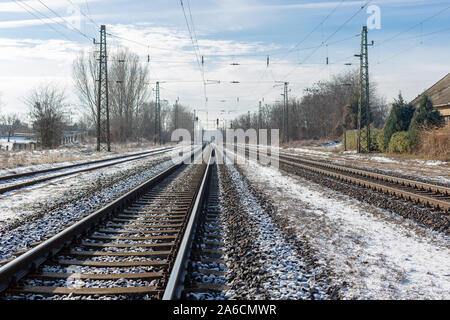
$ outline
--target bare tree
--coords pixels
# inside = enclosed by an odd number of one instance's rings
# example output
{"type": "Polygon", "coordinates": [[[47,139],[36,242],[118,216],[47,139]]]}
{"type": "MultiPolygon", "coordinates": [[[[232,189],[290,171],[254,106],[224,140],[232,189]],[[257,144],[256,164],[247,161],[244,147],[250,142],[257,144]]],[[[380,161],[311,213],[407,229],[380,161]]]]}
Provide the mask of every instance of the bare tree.
{"type": "MultiPolygon", "coordinates": [[[[303,97],[299,99],[291,98],[288,103],[289,117],[289,136],[290,140],[308,139],[339,138],[346,129],[352,129],[356,124],[358,100],[359,75],[357,70],[338,74],[328,81],[320,81],[305,89],[303,97]]],[[[262,128],[271,129],[281,129],[283,125],[284,108],[281,102],[271,105],[267,105],[262,108],[262,128]]],[[[378,128],[382,127],[386,118],[387,106],[385,100],[377,95],[376,85],[372,85],[371,92],[371,110],[373,125],[378,128]]],[[[233,128],[248,128],[248,115],[242,115],[233,121],[233,128]]],[[[257,113],[250,116],[250,127],[258,128],[257,113]]]]}
{"type": "Polygon", "coordinates": [[[89,125],[94,126],[97,120],[97,112],[98,90],[99,63],[94,52],[86,53],[82,53],[77,57],[73,63],[73,76],[74,84],[79,101],[81,109],[84,113],[84,117],[88,119],[89,125]]]}
{"type": "Polygon", "coordinates": [[[119,140],[123,142],[128,139],[136,139],[138,130],[134,124],[137,120],[141,108],[149,97],[149,82],[147,69],[136,54],[131,52],[127,48],[122,48],[113,54],[113,58],[110,65],[110,91],[111,111],[112,119],[121,124],[118,129],[119,140]]]}
{"type": "Polygon", "coordinates": [[[2,100],[2,95],[0,91],[0,115],[1,113],[1,108],[2,108],[4,104],[2,100]]]}
{"type": "Polygon", "coordinates": [[[60,140],[62,136],[65,123],[66,109],[66,96],[65,91],[56,85],[51,83],[47,83],[33,89],[26,100],[26,103],[30,110],[29,114],[31,119],[34,130],[40,135],[42,146],[48,148],[56,147],[60,144],[60,140]]]}
{"type": "Polygon", "coordinates": [[[21,122],[17,114],[8,114],[4,116],[3,116],[1,120],[5,132],[8,138],[8,142],[10,142],[11,135],[12,136],[13,136],[16,130],[21,127],[21,122]]]}
{"type": "MultiPolygon", "coordinates": [[[[146,66],[142,63],[137,55],[125,48],[121,48],[114,52],[110,53],[108,61],[109,92],[111,132],[113,140],[123,142],[129,139],[137,139],[139,130],[136,124],[140,112],[149,97],[148,72],[146,66]]],[[[83,53],[73,62],[73,76],[79,99],[82,108],[85,113],[89,114],[94,124],[97,116],[98,86],[98,62],[94,52],[87,54],[83,53]]]]}

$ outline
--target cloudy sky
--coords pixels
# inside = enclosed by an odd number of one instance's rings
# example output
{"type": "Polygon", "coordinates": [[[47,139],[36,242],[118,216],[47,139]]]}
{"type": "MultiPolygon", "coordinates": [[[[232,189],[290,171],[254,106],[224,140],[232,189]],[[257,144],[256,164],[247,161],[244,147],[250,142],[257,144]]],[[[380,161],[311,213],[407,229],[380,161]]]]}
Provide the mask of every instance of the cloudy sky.
{"type": "Polygon", "coordinates": [[[25,115],[27,111],[23,99],[32,88],[43,82],[52,81],[66,88],[76,117],[77,100],[73,93],[71,73],[72,61],[80,51],[93,49],[92,38],[98,38],[100,24],[106,24],[107,32],[117,37],[108,36],[109,51],[125,45],[137,53],[146,64],[148,54],[152,59],[148,65],[152,82],[161,81],[161,98],[172,104],[178,96],[182,103],[200,111],[199,115],[205,124],[207,109],[209,121],[218,117],[230,119],[238,114],[256,110],[259,100],[269,103],[281,100],[282,87],[277,82],[289,82],[290,96],[301,97],[305,89],[316,81],[329,79],[332,75],[344,70],[358,67],[360,61],[353,55],[359,53],[361,25],[369,25],[369,40],[376,43],[369,49],[370,77],[377,85],[379,91],[390,102],[401,90],[406,99],[412,99],[448,73],[450,69],[450,0],[317,0],[183,0],[183,7],[178,0],[0,0],[0,92],[3,103],[1,113],[14,112],[25,115]],[[204,56],[203,69],[200,63],[204,56]]]}

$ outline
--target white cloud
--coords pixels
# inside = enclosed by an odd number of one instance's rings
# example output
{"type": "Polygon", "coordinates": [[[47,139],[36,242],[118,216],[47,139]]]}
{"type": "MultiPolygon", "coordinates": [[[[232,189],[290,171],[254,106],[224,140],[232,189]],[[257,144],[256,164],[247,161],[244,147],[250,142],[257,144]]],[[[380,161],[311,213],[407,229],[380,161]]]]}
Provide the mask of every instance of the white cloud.
{"type": "MultiPolygon", "coordinates": [[[[203,30],[198,39],[201,54],[205,56],[205,79],[220,80],[220,84],[207,85],[209,119],[223,118],[219,111],[223,109],[238,110],[243,113],[250,109],[256,110],[259,101],[263,96],[268,104],[281,99],[282,88],[274,87],[274,80],[280,80],[294,68],[295,59],[287,60],[272,59],[267,72],[265,52],[283,48],[276,44],[245,41],[211,39],[211,35],[203,30]],[[262,56],[240,56],[259,52],[262,56]],[[230,66],[231,62],[238,62],[240,66],[230,66]],[[239,84],[231,84],[230,81],[239,81],[239,84]]],[[[148,53],[152,58],[149,67],[152,81],[169,81],[161,84],[161,98],[173,103],[178,96],[182,103],[189,105],[193,109],[204,109],[204,97],[201,73],[198,66],[187,31],[174,28],[158,26],[150,22],[133,24],[118,24],[107,25],[107,32],[143,44],[141,45],[109,36],[107,40],[110,52],[120,45],[128,46],[146,62],[148,53]]],[[[2,46],[0,53],[0,86],[6,106],[2,110],[26,110],[19,98],[44,79],[55,79],[66,86],[72,92],[71,66],[73,59],[79,50],[90,49],[90,45],[81,45],[72,42],[60,40],[13,39],[3,38],[0,42],[2,46]]],[[[440,79],[441,73],[448,72],[449,64],[442,49],[425,47],[408,52],[408,59],[398,57],[379,65],[375,62],[383,59],[376,50],[370,53],[371,70],[371,80],[376,81],[380,92],[390,100],[402,90],[406,99],[412,99],[421,91],[440,79]],[[433,53],[433,62],[426,58],[433,53]]],[[[349,67],[342,65],[325,65],[325,51],[319,50],[315,57],[307,61],[317,63],[298,67],[289,79],[292,90],[291,96],[301,97],[304,88],[319,80],[326,79],[332,74],[349,67]]],[[[359,38],[353,43],[339,44],[330,49],[330,60],[334,61],[353,54],[358,47],[359,38]]],[[[200,113],[201,119],[206,120],[206,113],[200,113]]],[[[302,52],[300,57],[306,56],[310,52],[302,52]]],[[[230,114],[228,120],[236,115],[230,114]]],[[[72,101],[76,101],[72,94],[72,101]]]]}
{"type": "MultiPolygon", "coordinates": [[[[0,3],[0,12],[18,13],[22,13],[27,12],[24,8],[25,7],[31,11],[30,7],[37,9],[46,8],[37,0],[30,0],[24,1],[20,0],[19,2],[23,3],[23,6],[18,5],[15,1],[9,1],[0,3]]],[[[65,9],[70,7],[73,5],[69,1],[65,0],[45,0],[44,3],[49,7],[55,10],[60,9],[65,9]]],[[[71,0],[73,4],[82,6],[85,0],[71,0]]],[[[105,0],[88,0],[89,3],[101,1],[105,0]]]]}

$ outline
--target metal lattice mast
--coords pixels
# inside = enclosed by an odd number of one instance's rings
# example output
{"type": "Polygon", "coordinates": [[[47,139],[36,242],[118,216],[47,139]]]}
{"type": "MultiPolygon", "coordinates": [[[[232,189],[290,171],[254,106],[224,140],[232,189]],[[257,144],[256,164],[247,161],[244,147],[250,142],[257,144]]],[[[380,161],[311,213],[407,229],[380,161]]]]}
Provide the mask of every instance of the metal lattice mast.
{"type": "Polygon", "coordinates": [[[259,101],[258,114],[258,130],[261,130],[262,128],[262,103],[263,102],[259,101]]]}
{"type": "Polygon", "coordinates": [[[289,143],[289,116],[288,97],[288,87],[289,83],[285,81],[284,86],[284,128],[285,134],[284,132],[285,138],[285,142],[289,143]]]}
{"type": "Polygon", "coordinates": [[[358,107],[358,153],[371,151],[371,132],[370,128],[371,122],[370,98],[369,83],[369,73],[368,50],[367,26],[363,26],[361,34],[361,54],[359,55],[360,59],[360,87],[358,107]],[[363,151],[363,145],[365,146],[363,151]]]}
{"type": "Polygon", "coordinates": [[[160,101],[160,83],[156,81],[156,96],[155,115],[155,145],[157,141],[160,145],[161,143],[161,111],[160,106],[161,108],[160,101]]]}
{"type": "Polygon", "coordinates": [[[100,32],[100,37],[99,65],[98,91],[97,110],[97,151],[104,150],[111,151],[110,136],[109,106],[108,89],[107,55],[106,34],[106,26],[102,24],[100,32]]]}
{"type": "Polygon", "coordinates": [[[259,133],[262,128],[262,103],[263,102],[259,101],[258,114],[258,124],[257,141],[258,146],[260,143],[259,133]]]}
{"type": "Polygon", "coordinates": [[[178,105],[179,97],[176,101],[175,108],[175,130],[177,130],[179,125],[178,122],[178,113],[179,109],[178,105]]]}

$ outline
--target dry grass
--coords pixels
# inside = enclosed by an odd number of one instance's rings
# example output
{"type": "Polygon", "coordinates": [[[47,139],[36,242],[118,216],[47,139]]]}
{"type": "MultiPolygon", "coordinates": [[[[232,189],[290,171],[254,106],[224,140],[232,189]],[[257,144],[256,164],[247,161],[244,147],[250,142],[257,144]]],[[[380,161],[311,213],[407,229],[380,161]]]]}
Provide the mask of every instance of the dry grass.
{"type": "Polygon", "coordinates": [[[435,159],[446,161],[450,161],[450,124],[445,127],[433,130],[423,132],[421,137],[419,147],[417,153],[422,156],[435,159]]]}
{"type": "MultiPolygon", "coordinates": [[[[109,153],[103,151],[99,153],[95,151],[96,146],[93,142],[89,144],[81,146],[62,147],[58,149],[32,151],[28,150],[20,151],[0,151],[0,169],[10,169],[27,166],[46,164],[52,164],[75,161],[88,160],[92,160],[110,155],[109,153]]],[[[154,148],[153,143],[128,143],[126,144],[116,144],[112,145],[112,151],[116,153],[132,152],[142,150],[154,148]]]]}

